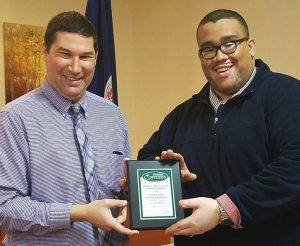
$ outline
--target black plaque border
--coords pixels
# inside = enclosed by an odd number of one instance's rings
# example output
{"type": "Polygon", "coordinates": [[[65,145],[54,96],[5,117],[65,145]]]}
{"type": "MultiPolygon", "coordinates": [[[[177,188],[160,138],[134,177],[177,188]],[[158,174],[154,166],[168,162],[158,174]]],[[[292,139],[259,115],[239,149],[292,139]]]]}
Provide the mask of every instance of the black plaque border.
{"type": "Polygon", "coordinates": [[[127,174],[128,187],[129,201],[130,223],[130,229],[135,230],[146,230],[165,229],[180,220],[184,218],[184,213],[183,209],[179,206],[178,202],[182,199],[182,192],[181,183],[180,166],[179,161],[173,160],[150,161],[142,160],[143,161],[135,160],[126,160],[127,174]],[[176,214],[176,218],[165,219],[157,218],[144,220],[140,220],[140,207],[138,185],[137,169],[154,169],[159,171],[159,169],[164,169],[168,168],[172,169],[172,173],[174,194],[174,198],[176,214]]]}

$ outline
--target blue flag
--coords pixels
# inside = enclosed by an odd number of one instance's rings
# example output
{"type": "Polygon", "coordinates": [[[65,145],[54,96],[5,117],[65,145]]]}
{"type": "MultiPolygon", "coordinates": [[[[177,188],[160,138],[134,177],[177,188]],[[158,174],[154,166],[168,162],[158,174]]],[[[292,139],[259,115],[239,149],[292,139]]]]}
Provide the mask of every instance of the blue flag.
{"type": "Polygon", "coordinates": [[[96,65],[95,72],[93,79],[90,85],[87,90],[91,92],[107,99],[113,102],[118,106],[117,85],[116,72],[114,40],[112,19],[111,2],[110,0],[88,0],[87,3],[85,15],[92,23],[97,32],[98,36],[98,57],[96,65]]]}

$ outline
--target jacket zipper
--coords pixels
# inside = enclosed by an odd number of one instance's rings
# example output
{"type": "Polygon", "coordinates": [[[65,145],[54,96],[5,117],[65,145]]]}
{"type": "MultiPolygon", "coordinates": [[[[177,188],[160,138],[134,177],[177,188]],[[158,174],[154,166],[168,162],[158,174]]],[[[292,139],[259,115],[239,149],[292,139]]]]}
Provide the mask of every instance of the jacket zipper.
{"type": "Polygon", "coordinates": [[[215,115],[215,117],[213,125],[212,130],[215,130],[217,122],[218,122],[218,118],[220,113],[223,106],[223,104],[219,105],[219,106],[215,115]]]}

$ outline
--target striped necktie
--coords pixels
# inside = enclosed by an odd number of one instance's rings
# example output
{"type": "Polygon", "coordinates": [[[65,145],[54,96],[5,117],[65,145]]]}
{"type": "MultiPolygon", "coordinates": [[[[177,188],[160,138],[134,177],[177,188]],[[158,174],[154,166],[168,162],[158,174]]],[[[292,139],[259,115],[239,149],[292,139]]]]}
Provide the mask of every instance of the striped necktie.
{"type": "MultiPolygon", "coordinates": [[[[92,201],[100,199],[100,192],[97,175],[96,174],[96,167],[93,152],[90,144],[86,135],[83,130],[82,120],[81,115],[81,107],[79,103],[75,103],[70,105],[70,111],[73,116],[74,129],[77,137],[78,142],[80,147],[83,166],[85,177],[87,184],[89,192],[90,200],[92,201]]],[[[106,232],[98,228],[99,236],[100,246],[110,246],[110,242],[111,232],[106,232]]]]}

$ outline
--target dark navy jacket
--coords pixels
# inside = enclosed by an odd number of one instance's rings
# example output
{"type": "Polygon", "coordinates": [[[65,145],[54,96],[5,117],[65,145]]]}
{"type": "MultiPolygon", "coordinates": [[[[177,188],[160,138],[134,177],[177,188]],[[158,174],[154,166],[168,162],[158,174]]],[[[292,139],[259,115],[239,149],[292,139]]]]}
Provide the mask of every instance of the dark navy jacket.
{"type": "MultiPolygon", "coordinates": [[[[218,121],[214,127],[215,113],[209,101],[209,83],[199,93],[175,108],[163,121],[158,131],[154,133],[148,142],[139,152],[138,159],[146,159],[153,160],[155,156],[160,156],[161,151],[171,149],[175,152],[182,154],[189,169],[199,177],[195,181],[182,184],[184,198],[201,197],[215,198],[225,193],[229,196],[240,212],[243,229],[234,229],[228,226],[218,226],[210,231],[192,238],[181,236],[175,236],[175,246],[209,246],[220,245],[245,246],[249,245],[264,246],[281,246],[300,245],[300,84],[298,80],[282,74],[271,72],[268,66],[260,60],[256,60],[257,73],[248,87],[239,95],[228,100],[222,107],[218,115],[218,121]]],[[[192,212],[187,210],[186,216],[192,212]]]]}

